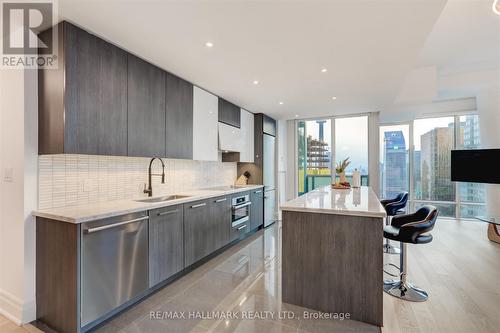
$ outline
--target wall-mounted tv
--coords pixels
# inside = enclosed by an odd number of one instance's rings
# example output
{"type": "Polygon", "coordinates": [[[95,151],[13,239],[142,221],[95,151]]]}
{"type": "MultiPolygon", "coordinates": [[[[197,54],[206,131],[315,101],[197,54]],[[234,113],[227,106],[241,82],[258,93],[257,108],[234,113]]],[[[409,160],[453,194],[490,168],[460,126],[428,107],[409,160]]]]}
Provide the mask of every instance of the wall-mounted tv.
{"type": "Polygon", "coordinates": [[[483,183],[500,184],[500,149],[483,149],[479,150],[451,150],[451,180],[459,182],[470,182],[483,183]]]}

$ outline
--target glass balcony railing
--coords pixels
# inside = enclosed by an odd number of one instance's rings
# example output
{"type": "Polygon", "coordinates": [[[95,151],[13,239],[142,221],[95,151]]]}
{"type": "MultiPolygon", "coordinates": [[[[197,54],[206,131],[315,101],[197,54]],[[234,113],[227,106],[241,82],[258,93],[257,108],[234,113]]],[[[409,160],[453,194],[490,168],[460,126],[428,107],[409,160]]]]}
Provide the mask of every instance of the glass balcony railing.
{"type": "MultiPolygon", "coordinates": [[[[329,173],[328,175],[305,175],[304,191],[303,193],[299,193],[299,195],[306,193],[315,189],[322,186],[330,185],[332,182],[332,177],[329,173]]],[[[367,186],[369,181],[368,175],[361,175],[361,186],[367,186]]],[[[347,181],[352,182],[352,175],[346,175],[347,181]]],[[[336,180],[338,181],[340,177],[336,176],[336,180]]]]}

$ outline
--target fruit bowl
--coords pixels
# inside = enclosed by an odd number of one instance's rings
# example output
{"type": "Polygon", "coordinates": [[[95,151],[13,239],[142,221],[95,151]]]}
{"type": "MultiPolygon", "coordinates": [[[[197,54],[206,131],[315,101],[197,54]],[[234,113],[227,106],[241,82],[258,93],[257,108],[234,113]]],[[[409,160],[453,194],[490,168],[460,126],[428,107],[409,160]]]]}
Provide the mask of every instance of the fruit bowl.
{"type": "Polygon", "coordinates": [[[333,189],[351,189],[351,186],[349,182],[338,182],[331,185],[333,189]]]}

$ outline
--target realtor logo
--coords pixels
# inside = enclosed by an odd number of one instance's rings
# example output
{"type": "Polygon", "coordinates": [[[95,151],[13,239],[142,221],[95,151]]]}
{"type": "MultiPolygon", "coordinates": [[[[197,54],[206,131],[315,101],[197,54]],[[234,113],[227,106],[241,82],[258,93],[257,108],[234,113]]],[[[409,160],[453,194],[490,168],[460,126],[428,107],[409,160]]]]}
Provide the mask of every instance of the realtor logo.
{"type": "Polygon", "coordinates": [[[35,0],[27,1],[14,1],[2,1],[2,11],[1,15],[2,19],[2,51],[1,68],[56,68],[57,64],[56,49],[57,51],[57,28],[48,33],[39,34],[55,25],[55,11],[56,5],[54,1],[50,0],[39,1],[35,0]]]}

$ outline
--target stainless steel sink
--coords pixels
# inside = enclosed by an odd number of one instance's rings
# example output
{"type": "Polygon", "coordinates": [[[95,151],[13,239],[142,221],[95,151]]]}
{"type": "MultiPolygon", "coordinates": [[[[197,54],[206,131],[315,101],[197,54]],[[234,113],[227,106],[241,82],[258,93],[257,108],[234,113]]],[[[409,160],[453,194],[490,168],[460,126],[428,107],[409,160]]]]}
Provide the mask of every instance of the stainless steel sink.
{"type": "Polygon", "coordinates": [[[135,200],[137,202],[152,203],[168,201],[174,200],[187,198],[191,196],[183,195],[170,195],[168,196],[164,196],[160,197],[152,198],[145,199],[135,200]]]}

